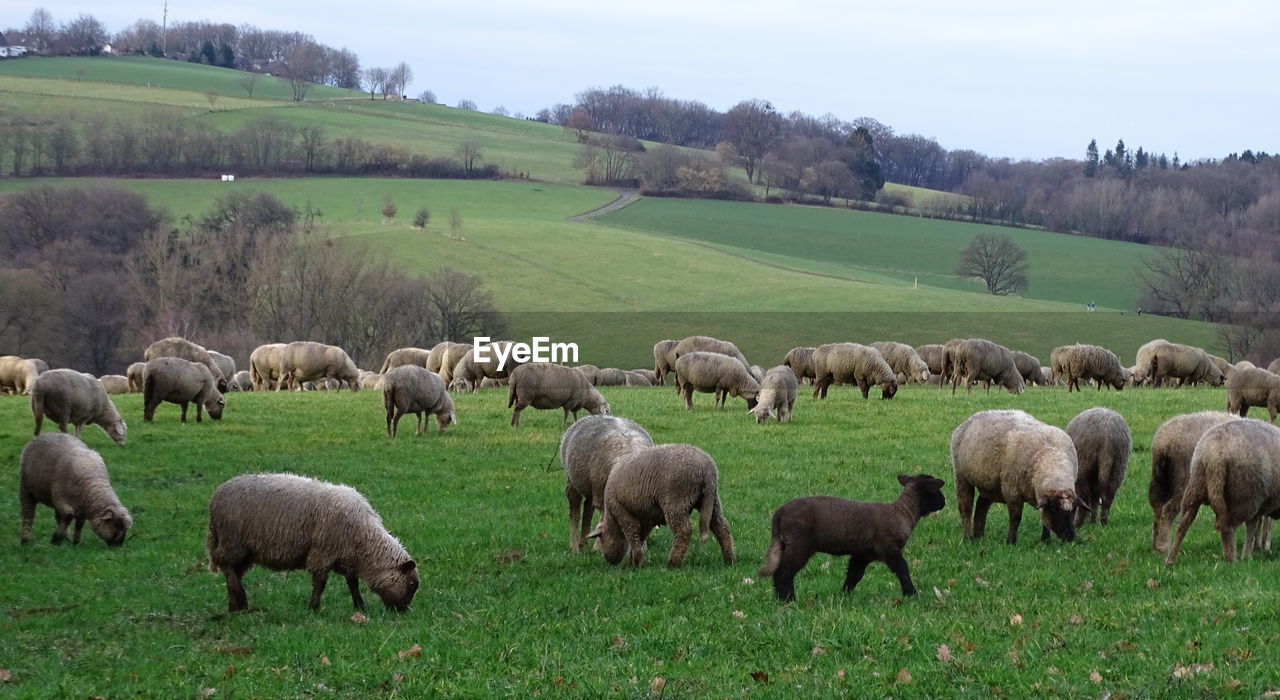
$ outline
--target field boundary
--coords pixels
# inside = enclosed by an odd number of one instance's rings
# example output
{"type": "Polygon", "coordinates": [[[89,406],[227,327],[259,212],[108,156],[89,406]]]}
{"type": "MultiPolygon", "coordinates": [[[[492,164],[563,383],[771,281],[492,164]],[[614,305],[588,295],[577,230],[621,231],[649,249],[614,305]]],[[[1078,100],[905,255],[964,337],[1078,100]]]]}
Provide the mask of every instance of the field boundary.
{"type": "Polygon", "coordinates": [[[584,222],[605,214],[619,210],[641,199],[638,189],[621,188],[614,190],[617,195],[615,199],[604,205],[580,214],[569,217],[567,221],[578,223],[584,222]]]}

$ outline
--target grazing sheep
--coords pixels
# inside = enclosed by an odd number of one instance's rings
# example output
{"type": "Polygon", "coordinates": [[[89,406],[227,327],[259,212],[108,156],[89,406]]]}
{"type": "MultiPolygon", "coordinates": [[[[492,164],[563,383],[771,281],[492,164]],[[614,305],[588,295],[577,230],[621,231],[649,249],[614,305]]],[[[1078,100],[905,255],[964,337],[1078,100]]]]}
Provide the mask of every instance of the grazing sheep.
{"type": "Polygon", "coordinates": [[[508,390],[508,407],[514,407],[511,422],[511,426],[518,426],[521,412],[527,407],[544,410],[562,408],[565,422],[571,413],[576,421],[578,411],[585,409],[591,415],[609,414],[610,408],[604,397],[574,368],[562,365],[545,363],[533,363],[519,366],[511,374],[508,390]]]}
{"type": "Polygon", "coordinates": [[[1274,374],[1280,374],[1280,358],[1277,358],[1268,365],[1266,369],[1274,374]]]}
{"type": "Polygon", "coordinates": [[[15,394],[29,394],[32,384],[37,376],[48,369],[47,363],[39,359],[25,359],[17,356],[9,355],[0,357],[0,393],[15,394]]]}
{"type": "Polygon", "coordinates": [[[653,354],[655,362],[654,370],[656,377],[655,385],[665,386],[665,378],[668,373],[674,372],[674,365],[676,358],[675,349],[680,341],[669,339],[656,342],[653,348],[653,354]]]}
{"type": "Polygon", "coordinates": [[[229,375],[224,375],[222,370],[205,348],[184,338],[178,337],[170,337],[152,343],[144,352],[144,361],[148,361],[162,357],[175,357],[202,364],[209,368],[220,391],[225,391],[229,375]]]}
{"type": "Polygon", "coordinates": [[[1249,559],[1256,543],[1262,540],[1259,535],[1263,519],[1280,514],[1280,428],[1257,420],[1243,419],[1224,423],[1208,429],[1199,440],[1192,455],[1189,474],[1181,505],[1182,518],[1165,560],[1166,564],[1174,563],[1183,540],[1201,505],[1208,504],[1216,514],[1214,527],[1220,534],[1225,562],[1236,560],[1235,529],[1246,523],[1246,534],[1243,557],[1249,559]]]}
{"type": "Polygon", "coordinates": [[[627,374],[624,370],[613,368],[600,368],[597,372],[594,381],[591,383],[595,386],[626,386],[628,382],[627,374]]]}
{"type": "Polygon", "coordinates": [[[130,514],[117,497],[110,483],[107,469],[99,453],[87,447],[79,438],[65,434],[45,434],[36,437],[26,445],[21,454],[19,492],[21,516],[20,541],[24,544],[30,541],[36,505],[41,504],[52,507],[56,525],[51,544],[59,545],[66,540],[67,529],[74,519],[75,526],[72,542],[77,545],[81,542],[83,527],[87,519],[92,530],[110,547],[121,546],[132,523],[130,514]]]}
{"type": "Polygon", "coordinates": [[[444,433],[448,425],[458,423],[453,400],[449,395],[441,378],[437,374],[417,365],[400,365],[381,375],[384,407],[386,412],[387,433],[389,437],[397,437],[399,419],[406,413],[413,413],[417,419],[416,435],[423,434],[425,419],[431,415],[436,415],[440,433],[444,433]]]}
{"type": "MultiPolygon", "coordinates": [[[[448,385],[452,390],[455,386],[468,393],[475,393],[480,387],[481,382],[485,377],[483,370],[475,361],[473,350],[469,349],[457,362],[450,373],[450,379],[448,385]]],[[[442,381],[446,378],[442,375],[442,381]]]]}
{"type": "Polygon", "coordinates": [[[1270,423],[1275,423],[1277,413],[1280,413],[1280,375],[1256,368],[1235,370],[1227,381],[1227,398],[1226,411],[1246,418],[1249,407],[1258,406],[1265,407],[1268,411],[1270,423]]]}
{"type": "Polygon", "coordinates": [[[427,369],[438,374],[442,371],[444,360],[448,350],[451,346],[456,344],[451,341],[445,340],[434,345],[428,352],[426,364],[427,369]]]}
{"type": "Polygon", "coordinates": [[[1158,347],[1170,343],[1164,339],[1153,339],[1139,347],[1136,353],[1136,359],[1133,368],[1134,374],[1133,379],[1135,385],[1149,384],[1155,385],[1153,373],[1155,352],[1158,347]]]}
{"type": "Polygon", "coordinates": [[[912,346],[902,343],[891,341],[877,341],[868,345],[879,352],[898,377],[900,383],[912,382],[917,383],[926,383],[930,375],[930,370],[927,363],[921,358],[912,346]]]}
{"type": "Polygon", "coordinates": [[[487,388],[495,388],[507,385],[509,382],[509,377],[506,379],[496,379],[488,377],[481,378],[481,380],[478,387],[482,389],[487,388]]]}
{"type": "Polygon", "coordinates": [[[941,377],[941,385],[944,387],[952,383],[955,372],[955,358],[954,354],[959,345],[969,339],[953,338],[942,345],[941,358],[941,370],[939,373],[941,377]]]}
{"type": "Polygon", "coordinates": [[[282,390],[287,385],[292,389],[297,389],[305,382],[314,382],[322,378],[329,377],[346,382],[352,391],[359,391],[359,376],[357,368],[345,351],[340,347],[309,341],[295,341],[282,348],[277,355],[277,373],[281,376],[276,391],[282,390]]]}
{"type": "Polygon", "coordinates": [[[136,362],[129,365],[127,369],[126,374],[129,384],[129,393],[141,393],[143,388],[143,374],[146,364],[145,362],[136,362]]]}
{"type": "Polygon", "coordinates": [[[1028,353],[1018,350],[1010,350],[1015,366],[1027,385],[1049,385],[1048,377],[1038,358],[1028,353]]]}
{"type": "Polygon", "coordinates": [[[1219,370],[1223,376],[1225,381],[1229,381],[1236,366],[1233,365],[1224,358],[1212,354],[1208,354],[1209,358],[1219,370]]]}
{"type": "Polygon", "coordinates": [[[629,371],[629,375],[637,381],[631,382],[629,380],[629,385],[642,386],[660,386],[655,370],[643,369],[635,369],[629,371]]]}
{"type": "Polygon", "coordinates": [[[812,360],[816,347],[793,347],[789,350],[784,359],[783,365],[789,367],[795,375],[798,381],[803,382],[806,378],[812,383],[814,376],[812,360]]]}
{"type": "Polygon", "coordinates": [[[1233,365],[1233,370],[1249,369],[1258,368],[1255,364],[1247,360],[1241,360],[1233,365]]]}
{"type": "Polygon", "coordinates": [[[975,413],[958,426],[951,436],[951,457],[954,469],[958,505],[965,539],[977,539],[984,535],[987,513],[992,503],[1007,503],[1010,519],[1007,542],[1015,545],[1024,503],[1041,511],[1042,540],[1048,540],[1051,531],[1067,542],[1073,540],[1075,509],[1083,505],[1074,491],[1077,473],[1076,451],[1070,437],[1061,429],[1047,425],[1020,410],[988,410],[975,413]],[[974,490],[977,494],[976,511],[974,507],[974,490]]]}
{"type": "Polygon", "coordinates": [[[309,608],[317,611],[330,571],[345,576],[355,609],[365,609],[358,585],[362,579],[390,610],[403,611],[409,606],[420,584],[416,565],[400,543],[386,531],[379,516],[363,496],[352,488],[290,474],[248,474],[232,478],[217,487],[209,503],[209,527],[206,543],[210,571],[225,574],[230,612],[247,609],[247,598],[241,580],[248,569],[256,564],[278,571],[305,569],[313,577],[309,608]]]}
{"type": "MultiPolygon", "coordinates": [[[[733,541],[718,494],[718,473],[715,461],[707,453],[692,445],[670,444],[635,448],[616,463],[605,485],[602,521],[589,537],[599,537],[604,558],[609,564],[618,564],[629,552],[633,566],[642,565],[647,537],[655,527],[665,524],[672,530],[673,541],[667,565],[675,569],[683,564],[691,539],[689,519],[692,510],[699,510],[700,540],[706,542],[710,530],[720,545],[724,562],[731,565],[734,560],[733,541]]],[[[684,382],[685,374],[677,367],[677,373],[684,382]]]]}
{"type": "Polygon", "coordinates": [[[757,398],[757,405],[747,411],[755,416],[758,424],[764,424],[771,415],[781,422],[790,422],[797,395],[798,382],[791,368],[784,365],[772,367],[765,375],[757,398]]]}
{"type": "Polygon", "coordinates": [[[80,437],[84,424],[97,424],[116,444],[125,445],[127,426],[101,383],[94,376],[67,369],[57,369],[41,373],[33,383],[30,394],[30,405],[35,421],[34,435],[40,435],[43,420],[46,416],[57,423],[61,432],[66,432],[67,424],[73,424],[75,437],[80,437]]]}
{"type": "Polygon", "coordinates": [[[103,375],[98,378],[106,390],[108,394],[116,395],[129,393],[129,381],[127,377],[123,375],[103,375]]]}
{"type": "Polygon", "coordinates": [[[229,383],[229,391],[235,391],[250,392],[254,390],[251,378],[251,373],[247,370],[240,370],[235,373],[229,383]]]}
{"type": "Polygon", "coordinates": [[[1081,390],[1079,383],[1082,379],[1086,381],[1097,380],[1099,391],[1104,384],[1120,392],[1128,381],[1129,375],[1115,354],[1109,350],[1095,345],[1081,344],[1066,346],[1060,346],[1053,351],[1053,370],[1056,375],[1066,377],[1069,392],[1081,390]]]}
{"type": "Polygon", "coordinates": [[[702,393],[715,393],[716,405],[723,408],[728,397],[740,397],[746,400],[749,409],[755,407],[760,385],[748,371],[748,366],[732,357],[718,353],[697,351],[683,354],[676,362],[675,372],[685,397],[686,410],[693,409],[692,396],[695,391],[702,393]]]}
{"type": "Polygon", "coordinates": [[[250,355],[250,370],[252,383],[255,391],[268,391],[278,388],[282,379],[279,373],[279,355],[286,345],[281,343],[259,345],[250,355]]]}
{"type": "Polygon", "coordinates": [[[914,348],[917,354],[925,363],[932,375],[942,375],[943,345],[939,344],[925,344],[914,348]]]}
{"type": "Polygon", "coordinates": [[[879,386],[882,392],[881,399],[891,399],[897,393],[898,383],[894,372],[876,350],[856,343],[836,343],[819,346],[812,357],[815,379],[813,397],[826,398],[828,388],[833,384],[857,384],[863,398],[867,400],[871,386],[879,386]]]}
{"type": "Polygon", "coordinates": [[[196,403],[196,422],[202,422],[202,412],[207,410],[211,418],[220,421],[225,405],[225,400],[207,366],[174,357],[159,357],[148,362],[144,372],[144,421],[152,422],[156,408],[163,402],[175,403],[181,406],[181,422],[186,423],[188,403],[196,403]]]}
{"type": "Polygon", "coordinates": [[[653,446],[653,441],[645,429],[630,419],[605,415],[585,417],[573,423],[565,432],[560,441],[559,458],[565,469],[567,480],[565,492],[569,507],[570,549],[576,553],[587,538],[594,509],[603,512],[604,502],[604,490],[610,474],[618,462],[636,448],[653,446]]]}
{"type": "Polygon", "coordinates": [[[459,362],[474,347],[470,344],[464,343],[451,343],[443,350],[440,362],[441,366],[439,372],[442,379],[448,386],[453,380],[452,372],[459,362]]]}
{"type": "Polygon", "coordinates": [[[783,601],[795,600],[794,578],[815,553],[850,556],[843,592],[851,592],[861,580],[868,565],[874,561],[882,562],[897,575],[904,597],[917,594],[902,552],[920,518],[944,508],[943,481],[927,474],[913,475],[901,474],[897,478],[903,489],[896,501],[890,503],[864,502],[829,496],[812,496],[793,499],[776,510],[773,516],[771,541],[758,576],[772,576],[776,597],[783,601]]]}
{"type": "Polygon", "coordinates": [[[381,390],[382,386],[382,381],[383,375],[381,374],[364,370],[359,370],[358,384],[362,390],[366,389],[381,390]]]}
{"type": "Polygon", "coordinates": [[[1153,380],[1157,382],[1165,380],[1179,379],[1178,387],[1203,382],[1216,386],[1222,385],[1225,379],[1222,373],[1206,351],[1197,347],[1174,343],[1166,343],[1155,347],[1153,359],[1153,380]]]}
{"type": "MultiPolygon", "coordinates": [[[[211,359],[219,368],[228,385],[238,371],[234,359],[227,355],[213,350],[207,350],[211,359]]],[[[220,387],[225,392],[227,388],[220,387]]]]}
{"type": "Polygon", "coordinates": [[[967,392],[971,392],[973,383],[983,382],[988,392],[993,381],[1011,393],[1017,395],[1025,392],[1025,382],[1016,365],[1011,351],[1003,346],[987,340],[975,338],[958,343],[950,350],[951,366],[951,384],[953,396],[960,382],[966,383],[967,392]]]}
{"type": "Polygon", "coordinates": [[[1152,467],[1147,499],[1153,512],[1152,550],[1160,552],[1167,552],[1173,524],[1180,511],[1193,453],[1199,440],[1210,428],[1239,418],[1220,411],[1203,411],[1175,416],[1166,421],[1155,431],[1151,443],[1152,467]]]}
{"type": "Polygon", "coordinates": [[[591,385],[595,386],[600,369],[600,368],[592,364],[584,364],[573,367],[585,376],[591,385]]]}
{"type": "Polygon", "coordinates": [[[673,357],[677,360],[682,356],[691,352],[712,352],[727,355],[740,361],[748,370],[751,365],[734,343],[707,336],[689,336],[678,343],[672,352],[673,357]]]}
{"type": "MultiPolygon", "coordinates": [[[[387,355],[379,371],[380,374],[386,374],[389,369],[405,365],[415,365],[430,369],[429,365],[433,348],[431,350],[413,347],[407,347],[394,350],[387,355]]],[[[443,352],[437,353],[437,360],[443,352]]]]}
{"type": "Polygon", "coordinates": [[[763,367],[756,365],[750,365],[748,369],[752,377],[758,382],[762,381],[766,372],[763,367]]]}
{"type": "MultiPolygon", "coordinates": [[[[1076,449],[1078,472],[1075,486],[1078,497],[1088,506],[1092,521],[1100,520],[1102,525],[1108,525],[1111,506],[1125,476],[1132,445],[1132,439],[1128,424],[1120,414],[1110,409],[1095,407],[1081,412],[1068,423],[1066,430],[1076,449]]],[[[1077,510],[1076,528],[1083,523],[1087,511],[1077,510]]]]}

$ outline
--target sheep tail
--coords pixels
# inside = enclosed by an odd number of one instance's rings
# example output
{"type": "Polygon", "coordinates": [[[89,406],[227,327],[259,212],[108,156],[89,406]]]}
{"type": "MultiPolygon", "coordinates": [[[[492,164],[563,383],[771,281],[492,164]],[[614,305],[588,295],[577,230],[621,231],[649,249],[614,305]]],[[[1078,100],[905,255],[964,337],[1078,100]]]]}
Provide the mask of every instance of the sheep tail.
{"type": "MultiPolygon", "coordinates": [[[[1227,479],[1231,463],[1227,462],[1219,462],[1209,469],[1200,471],[1204,472],[1203,494],[1201,498],[1209,504],[1220,521],[1226,521],[1229,517],[1230,508],[1227,479]]],[[[1193,485],[1189,483],[1187,489],[1187,495],[1189,496],[1193,485]]],[[[1184,503],[1188,502],[1184,496],[1184,503]]]]}
{"type": "Polygon", "coordinates": [[[699,539],[704,542],[708,540],[710,533],[710,526],[713,519],[718,515],[719,503],[716,481],[714,477],[704,485],[701,502],[699,506],[699,539]]]}
{"type": "Polygon", "coordinates": [[[379,371],[379,374],[385,374],[390,369],[389,364],[390,366],[390,355],[385,360],[379,371]]]}
{"type": "Polygon", "coordinates": [[[779,567],[782,554],[782,541],[780,524],[776,516],[772,523],[772,532],[770,544],[766,552],[764,563],[756,574],[761,577],[771,577],[779,567]]]}
{"type": "Polygon", "coordinates": [[[213,527],[210,527],[206,537],[206,554],[208,562],[208,568],[211,573],[219,573],[221,569],[214,563],[213,556],[213,550],[218,546],[218,541],[213,527]]]}
{"type": "Polygon", "coordinates": [[[514,406],[516,401],[516,382],[512,381],[508,381],[508,402],[507,407],[510,408],[514,406]]]}

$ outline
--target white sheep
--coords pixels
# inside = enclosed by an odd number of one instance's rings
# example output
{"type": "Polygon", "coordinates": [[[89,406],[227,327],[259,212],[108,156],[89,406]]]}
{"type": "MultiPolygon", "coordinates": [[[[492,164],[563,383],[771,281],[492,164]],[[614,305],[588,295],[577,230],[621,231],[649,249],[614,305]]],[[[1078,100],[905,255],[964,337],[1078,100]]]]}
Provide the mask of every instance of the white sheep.
{"type": "Polygon", "coordinates": [[[23,450],[21,455],[19,493],[21,512],[20,541],[25,544],[30,540],[36,505],[42,504],[53,508],[56,524],[51,543],[58,545],[65,541],[68,527],[74,519],[75,527],[72,542],[77,545],[81,542],[83,525],[88,521],[92,530],[110,547],[121,546],[132,523],[132,517],[113,491],[105,463],[97,452],[89,448],[78,438],[67,434],[57,433],[36,436],[23,450]]]}

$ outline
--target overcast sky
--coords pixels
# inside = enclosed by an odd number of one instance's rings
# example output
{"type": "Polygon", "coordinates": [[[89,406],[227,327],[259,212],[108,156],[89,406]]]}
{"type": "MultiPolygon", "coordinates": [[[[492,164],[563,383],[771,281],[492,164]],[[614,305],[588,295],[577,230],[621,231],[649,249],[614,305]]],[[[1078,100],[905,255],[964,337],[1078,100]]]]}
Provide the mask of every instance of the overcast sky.
{"type": "MultiPolygon", "coordinates": [[[[362,3],[288,0],[207,2],[169,0],[169,22],[204,20],[310,33],[318,42],[355,51],[364,67],[408,62],[415,74],[409,95],[430,88],[446,105],[470,98],[485,112],[500,106],[528,115],[594,86],[658,87],[669,97],[700,100],[723,112],[741,99],[764,98],[783,112],[831,113],[844,120],[871,116],[901,132],[936,138],[944,146],[1015,158],[1081,157],[1091,137],[1105,150],[1122,137],[1128,146],[1195,159],[1246,149],[1280,152],[1280,40],[1280,3],[1261,0],[1182,1],[1076,0],[1061,5],[1013,0],[887,2],[714,0],[611,2],[599,0],[471,0],[467,2],[396,0],[362,3]]],[[[60,23],[89,12],[114,32],[145,16],[160,22],[164,0],[53,0],[22,6],[10,2],[0,25],[21,27],[35,7],[46,7],[60,23]]]]}

